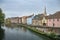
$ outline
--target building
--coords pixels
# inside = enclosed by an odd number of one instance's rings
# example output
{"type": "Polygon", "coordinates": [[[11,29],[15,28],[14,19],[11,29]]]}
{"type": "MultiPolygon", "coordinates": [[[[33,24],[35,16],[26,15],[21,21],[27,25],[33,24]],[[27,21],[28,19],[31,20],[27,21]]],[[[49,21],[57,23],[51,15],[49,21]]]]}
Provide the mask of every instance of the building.
{"type": "Polygon", "coordinates": [[[27,20],[27,24],[30,25],[32,24],[32,20],[34,16],[34,13],[28,17],[27,20]]]}
{"type": "Polygon", "coordinates": [[[14,24],[18,24],[22,23],[22,17],[13,17],[11,18],[7,18],[6,21],[8,23],[14,24]]]}
{"type": "Polygon", "coordinates": [[[19,17],[15,17],[7,18],[5,22],[13,24],[27,24],[27,21],[30,21],[26,19],[33,17],[32,16],[34,15],[29,15],[31,16],[27,16],[19,17]]]}
{"type": "Polygon", "coordinates": [[[60,27],[60,11],[57,12],[53,14],[48,16],[48,20],[47,25],[51,27],[60,27]]]}
{"type": "Polygon", "coordinates": [[[42,25],[42,20],[40,19],[44,18],[42,16],[44,15],[40,14],[37,14],[39,15],[35,15],[35,16],[32,20],[32,24],[35,25],[42,25]]]}
{"type": "Polygon", "coordinates": [[[11,23],[10,20],[10,18],[6,18],[8,19],[5,19],[5,24],[7,25],[11,23]]]}
{"type": "Polygon", "coordinates": [[[28,24],[28,23],[30,19],[28,18],[33,18],[31,17],[35,14],[33,14],[28,16],[23,16],[22,19],[22,24],[28,24]],[[29,19],[29,20],[28,21],[28,19],[29,19]]]}
{"type": "Polygon", "coordinates": [[[37,16],[33,18],[35,19],[32,19],[32,24],[35,25],[40,25],[41,26],[46,25],[47,21],[47,16],[45,16],[42,14],[40,14],[37,18],[37,16]]]}
{"type": "Polygon", "coordinates": [[[36,15],[35,16],[32,20],[32,25],[40,25],[41,26],[46,25],[47,21],[47,17],[46,8],[44,9],[44,13],[36,15]]]}
{"type": "Polygon", "coordinates": [[[32,25],[39,26],[37,25],[42,25],[42,22],[41,21],[37,19],[33,19],[32,21],[32,25]]]}
{"type": "Polygon", "coordinates": [[[22,24],[27,24],[27,16],[23,16],[22,19],[22,24]]]}
{"type": "Polygon", "coordinates": [[[19,24],[22,24],[22,17],[19,17],[19,24]]]}
{"type": "Polygon", "coordinates": [[[10,19],[11,23],[14,24],[18,24],[19,22],[19,17],[13,17],[11,18],[10,19]]]}

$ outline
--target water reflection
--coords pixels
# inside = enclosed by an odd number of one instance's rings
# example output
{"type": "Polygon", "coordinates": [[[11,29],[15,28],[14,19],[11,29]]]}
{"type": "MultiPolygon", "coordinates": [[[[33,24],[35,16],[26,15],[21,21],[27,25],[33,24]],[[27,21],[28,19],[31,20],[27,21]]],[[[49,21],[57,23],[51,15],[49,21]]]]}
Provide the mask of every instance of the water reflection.
{"type": "Polygon", "coordinates": [[[22,30],[25,32],[27,32],[27,29],[23,27],[22,26],[22,30]]]}
{"type": "Polygon", "coordinates": [[[4,36],[4,30],[2,29],[0,29],[0,40],[3,40],[4,36]]]}
{"type": "Polygon", "coordinates": [[[40,36],[37,34],[36,34],[33,32],[23,27],[17,27],[13,26],[15,27],[3,27],[4,30],[5,28],[5,33],[3,31],[0,35],[2,34],[3,36],[0,40],[2,40],[2,39],[5,40],[49,40],[49,39],[40,35],[40,36]],[[5,34],[5,36],[3,35],[5,34]],[[3,38],[4,38],[5,39],[3,39],[3,38]]]}

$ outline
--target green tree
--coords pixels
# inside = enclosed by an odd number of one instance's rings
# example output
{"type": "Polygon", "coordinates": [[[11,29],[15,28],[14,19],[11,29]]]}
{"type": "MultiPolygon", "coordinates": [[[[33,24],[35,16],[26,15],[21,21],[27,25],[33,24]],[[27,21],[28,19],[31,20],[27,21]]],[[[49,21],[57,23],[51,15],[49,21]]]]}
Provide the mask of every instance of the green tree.
{"type": "Polygon", "coordinates": [[[0,9],[0,28],[1,30],[1,26],[4,22],[5,14],[3,13],[1,7],[0,9]]]}

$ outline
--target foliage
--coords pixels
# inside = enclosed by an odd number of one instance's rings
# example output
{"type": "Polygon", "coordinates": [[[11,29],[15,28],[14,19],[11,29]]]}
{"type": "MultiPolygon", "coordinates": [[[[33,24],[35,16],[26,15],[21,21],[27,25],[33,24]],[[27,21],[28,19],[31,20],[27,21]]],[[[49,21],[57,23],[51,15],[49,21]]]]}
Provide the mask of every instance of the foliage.
{"type": "Polygon", "coordinates": [[[10,26],[11,24],[11,22],[9,18],[7,18],[5,22],[5,23],[6,26],[10,26]]]}
{"type": "Polygon", "coordinates": [[[57,35],[53,32],[51,32],[50,35],[51,37],[55,37],[57,35]]]}
{"type": "Polygon", "coordinates": [[[0,28],[2,23],[3,25],[4,21],[5,15],[6,14],[2,13],[2,9],[0,7],[0,28]]]}

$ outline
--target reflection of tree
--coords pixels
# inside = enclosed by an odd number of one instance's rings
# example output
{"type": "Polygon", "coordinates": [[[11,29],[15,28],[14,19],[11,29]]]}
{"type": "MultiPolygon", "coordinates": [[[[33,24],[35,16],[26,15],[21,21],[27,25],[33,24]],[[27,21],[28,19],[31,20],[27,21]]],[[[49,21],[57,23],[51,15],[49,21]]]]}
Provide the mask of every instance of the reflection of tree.
{"type": "Polygon", "coordinates": [[[2,29],[0,29],[0,40],[3,40],[4,36],[4,30],[2,29]]]}

